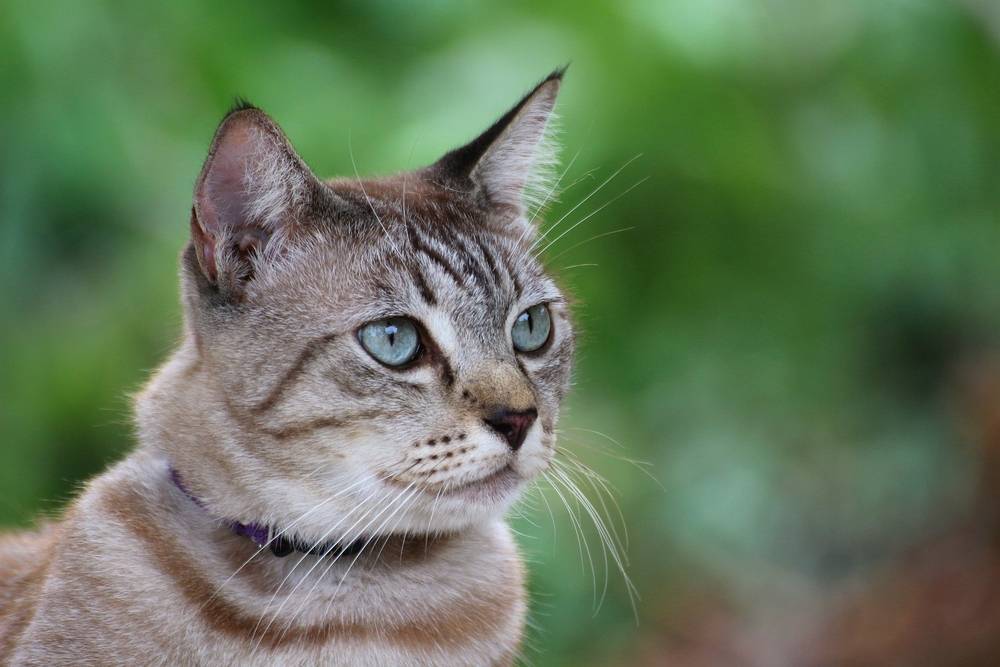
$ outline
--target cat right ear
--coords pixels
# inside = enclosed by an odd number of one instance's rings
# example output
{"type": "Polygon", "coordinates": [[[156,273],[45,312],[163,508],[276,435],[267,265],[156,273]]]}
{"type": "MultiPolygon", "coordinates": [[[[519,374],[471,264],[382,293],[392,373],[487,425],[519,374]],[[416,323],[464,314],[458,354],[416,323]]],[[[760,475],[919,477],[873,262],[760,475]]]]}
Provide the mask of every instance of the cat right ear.
{"type": "Polygon", "coordinates": [[[322,185],[296,153],[278,126],[262,110],[242,103],[224,118],[215,134],[210,151],[196,184],[191,222],[191,236],[201,270],[207,280],[225,293],[238,293],[241,286],[253,273],[254,263],[267,255],[299,224],[302,214],[322,190],[322,185]]]}
{"type": "Polygon", "coordinates": [[[519,218],[524,216],[529,205],[544,204],[552,194],[552,173],[556,160],[556,148],[551,136],[553,111],[565,69],[560,67],[549,75],[488,129],[471,142],[448,153],[436,163],[435,167],[444,178],[457,180],[459,190],[466,186],[469,193],[495,210],[511,211],[519,218]]]}

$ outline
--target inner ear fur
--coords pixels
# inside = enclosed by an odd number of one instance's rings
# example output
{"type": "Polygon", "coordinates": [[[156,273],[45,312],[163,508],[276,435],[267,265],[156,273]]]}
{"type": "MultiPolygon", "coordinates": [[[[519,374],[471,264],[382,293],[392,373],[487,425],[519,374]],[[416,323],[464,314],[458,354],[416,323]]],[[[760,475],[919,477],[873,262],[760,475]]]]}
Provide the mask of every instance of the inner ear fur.
{"type": "Polygon", "coordinates": [[[303,214],[314,201],[323,187],[295,151],[276,123],[256,107],[244,104],[228,113],[217,129],[207,158],[196,183],[191,219],[191,237],[201,271],[209,282],[226,291],[239,292],[241,286],[252,277],[255,263],[274,250],[282,237],[290,235],[301,222],[303,214]]]}
{"type": "Polygon", "coordinates": [[[528,207],[538,203],[551,194],[552,173],[556,164],[557,152],[555,143],[552,139],[554,115],[553,111],[565,69],[561,68],[552,72],[489,128],[471,142],[446,154],[433,166],[444,179],[466,184],[472,195],[480,199],[488,206],[511,210],[522,216],[528,207]]]}

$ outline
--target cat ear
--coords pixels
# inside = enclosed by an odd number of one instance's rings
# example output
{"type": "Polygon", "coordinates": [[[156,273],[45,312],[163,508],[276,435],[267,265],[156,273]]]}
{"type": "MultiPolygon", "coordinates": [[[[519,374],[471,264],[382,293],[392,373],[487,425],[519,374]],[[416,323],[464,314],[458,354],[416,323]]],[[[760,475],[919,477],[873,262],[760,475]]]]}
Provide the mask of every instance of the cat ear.
{"type": "Polygon", "coordinates": [[[550,137],[553,123],[553,110],[565,68],[553,72],[481,135],[468,144],[445,155],[435,166],[448,178],[471,182],[473,195],[482,198],[489,206],[511,210],[519,216],[524,214],[528,206],[539,203],[551,193],[551,176],[556,160],[555,146],[550,137]]]}
{"type": "Polygon", "coordinates": [[[191,224],[192,239],[201,269],[207,279],[221,288],[234,288],[252,274],[254,261],[266,255],[278,241],[278,237],[287,235],[302,217],[302,213],[320,191],[321,185],[294,150],[278,126],[261,110],[244,103],[227,114],[217,130],[208,156],[196,184],[191,224]]]}

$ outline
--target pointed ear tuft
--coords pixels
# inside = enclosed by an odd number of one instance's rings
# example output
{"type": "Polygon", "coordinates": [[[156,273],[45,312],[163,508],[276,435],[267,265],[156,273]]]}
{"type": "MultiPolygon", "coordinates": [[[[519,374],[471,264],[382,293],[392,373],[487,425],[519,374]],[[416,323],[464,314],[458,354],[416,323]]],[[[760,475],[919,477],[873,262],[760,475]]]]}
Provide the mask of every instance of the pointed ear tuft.
{"type": "Polygon", "coordinates": [[[474,196],[482,197],[489,206],[513,209],[516,214],[523,215],[529,206],[539,203],[550,194],[552,178],[557,156],[556,146],[552,139],[554,120],[553,111],[565,69],[565,66],[552,72],[518,103],[482,134],[470,143],[447,154],[435,165],[447,178],[471,181],[474,196]]]}
{"type": "Polygon", "coordinates": [[[258,107],[244,97],[238,95],[234,99],[232,104],[225,117],[227,117],[237,112],[250,110],[261,111],[258,107]]]}
{"type": "Polygon", "coordinates": [[[196,186],[191,224],[192,238],[201,268],[208,280],[217,286],[236,289],[253,271],[253,261],[262,257],[276,236],[287,235],[300,218],[302,212],[317,191],[318,182],[293,149],[278,126],[264,112],[242,101],[220,124],[196,186]]]}

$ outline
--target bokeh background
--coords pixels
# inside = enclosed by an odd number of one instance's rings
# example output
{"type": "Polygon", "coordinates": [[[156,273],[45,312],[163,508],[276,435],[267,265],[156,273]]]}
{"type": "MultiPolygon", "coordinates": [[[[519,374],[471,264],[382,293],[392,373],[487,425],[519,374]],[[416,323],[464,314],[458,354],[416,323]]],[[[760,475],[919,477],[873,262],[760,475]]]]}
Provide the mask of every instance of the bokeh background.
{"type": "Polygon", "coordinates": [[[573,500],[595,566],[579,546],[573,521],[553,490],[534,497],[515,521],[531,564],[534,613],[526,665],[611,665],[1000,664],[1000,139],[1000,3],[908,0],[650,0],[475,3],[450,2],[240,3],[1,2],[0,15],[0,526],[28,526],[37,514],[58,512],[80,482],[117,459],[132,446],[128,399],[179,338],[176,257],[186,237],[192,186],[216,123],[237,93],[272,113],[319,175],[352,174],[348,136],[361,173],[385,173],[421,165],[476,134],[552,68],[571,60],[561,99],[566,189],[544,216],[563,235],[545,254],[576,297],[583,338],[575,389],[563,422],[563,445],[613,485],[622,517],[582,475],[580,488],[628,534],[629,573],[640,596],[634,613],[624,578],[604,563],[598,534],[573,500]],[[616,178],[572,210],[626,162],[616,178]]]}

